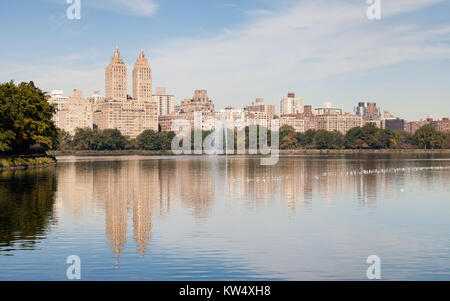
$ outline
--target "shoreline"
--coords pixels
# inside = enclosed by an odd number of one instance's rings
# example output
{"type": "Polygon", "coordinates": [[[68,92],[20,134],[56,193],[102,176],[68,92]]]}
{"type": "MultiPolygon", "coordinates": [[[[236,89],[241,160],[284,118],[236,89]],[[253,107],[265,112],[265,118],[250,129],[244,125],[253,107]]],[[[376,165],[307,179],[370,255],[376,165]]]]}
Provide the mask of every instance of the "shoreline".
{"type": "MultiPolygon", "coordinates": [[[[280,155],[293,154],[291,155],[300,154],[312,155],[323,154],[403,154],[450,154],[450,149],[436,149],[432,150],[416,149],[382,149],[374,150],[370,149],[352,150],[337,150],[329,149],[331,150],[302,149],[298,150],[279,150],[280,155]]],[[[55,151],[49,152],[53,157],[81,156],[131,156],[135,155],[150,156],[199,156],[201,155],[189,154],[176,155],[171,152],[173,151],[150,151],[128,150],[122,150],[118,151],[55,151]]]]}
{"type": "Polygon", "coordinates": [[[0,171],[8,171],[19,170],[34,169],[43,168],[57,165],[57,161],[55,157],[51,156],[26,157],[16,156],[18,157],[8,157],[0,158],[0,171]]]}

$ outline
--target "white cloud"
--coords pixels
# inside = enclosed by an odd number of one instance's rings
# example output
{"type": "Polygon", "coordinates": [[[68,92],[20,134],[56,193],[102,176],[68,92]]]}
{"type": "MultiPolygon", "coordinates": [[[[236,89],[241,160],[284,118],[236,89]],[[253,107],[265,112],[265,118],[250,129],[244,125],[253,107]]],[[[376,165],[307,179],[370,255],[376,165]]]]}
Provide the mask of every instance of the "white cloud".
{"type": "Polygon", "coordinates": [[[383,1],[383,19],[379,21],[369,21],[366,17],[367,1],[359,1],[350,3],[342,1],[315,1],[303,2],[287,11],[254,19],[253,23],[241,29],[228,30],[218,36],[205,39],[181,39],[172,41],[161,48],[152,49],[151,58],[155,80],[168,86],[180,99],[189,96],[194,88],[208,88],[212,97],[219,96],[222,105],[232,104],[238,106],[256,96],[269,97],[272,103],[288,90],[301,86],[305,82],[333,75],[379,67],[401,62],[428,59],[450,58],[450,45],[440,42],[448,37],[449,30],[448,25],[429,29],[401,20],[397,21],[396,17],[402,17],[406,13],[416,11],[446,0],[398,0],[394,1],[383,1]]]}
{"type": "Polygon", "coordinates": [[[153,0],[113,0],[119,8],[123,8],[125,9],[130,13],[137,16],[153,16],[158,8],[158,4],[153,0]]]}

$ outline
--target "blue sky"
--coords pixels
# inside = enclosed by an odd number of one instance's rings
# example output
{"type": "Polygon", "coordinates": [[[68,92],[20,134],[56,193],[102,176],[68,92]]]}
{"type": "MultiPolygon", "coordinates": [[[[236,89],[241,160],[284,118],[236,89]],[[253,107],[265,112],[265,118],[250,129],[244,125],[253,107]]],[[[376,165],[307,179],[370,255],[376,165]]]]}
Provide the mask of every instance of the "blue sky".
{"type": "Polygon", "coordinates": [[[65,16],[68,5],[65,0],[16,0],[0,2],[0,36],[2,43],[0,50],[0,82],[33,80],[43,90],[63,89],[68,96],[75,87],[90,96],[94,90],[104,90],[104,71],[117,44],[128,66],[130,93],[131,89],[131,71],[141,47],[145,52],[153,69],[154,87],[163,86],[174,95],[177,102],[192,96],[195,89],[208,89],[208,93],[219,109],[229,105],[239,108],[262,96],[267,103],[278,104],[279,99],[292,91],[316,108],[328,101],[350,113],[358,101],[376,101],[382,109],[389,109],[394,115],[412,120],[431,116],[438,118],[450,116],[450,0],[381,0],[382,20],[368,20],[366,16],[367,0],[239,0],[81,0],[81,20],[70,20],[65,16]]]}

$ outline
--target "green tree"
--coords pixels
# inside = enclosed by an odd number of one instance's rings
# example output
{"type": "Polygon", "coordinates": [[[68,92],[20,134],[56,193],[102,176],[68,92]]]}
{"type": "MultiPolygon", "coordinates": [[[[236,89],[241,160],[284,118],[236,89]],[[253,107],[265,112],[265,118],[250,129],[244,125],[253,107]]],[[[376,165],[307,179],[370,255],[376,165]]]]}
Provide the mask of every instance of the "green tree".
{"type": "Polygon", "coordinates": [[[414,142],[416,146],[422,149],[440,149],[447,148],[448,146],[447,138],[444,133],[438,131],[431,125],[425,125],[416,131],[413,137],[414,142]]]}
{"type": "Polygon", "coordinates": [[[351,149],[375,149],[390,148],[395,142],[395,137],[393,132],[389,129],[381,129],[377,127],[375,123],[368,123],[361,127],[356,127],[349,130],[346,134],[344,138],[344,144],[346,148],[351,149]]]}
{"type": "Polygon", "coordinates": [[[94,142],[95,136],[95,134],[93,130],[89,128],[78,128],[75,130],[75,134],[72,140],[72,144],[74,149],[77,150],[92,150],[94,142]]]}
{"type": "Polygon", "coordinates": [[[332,132],[323,130],[318,130],[314,138],[313,143],[316,149],[341,149],[343,146],[344,142],[344,138],[341,132],[335,131],[332,132]]]}
{"type": "Polygon", "coordinates": [[[10,154],[26,154],[31,152],[33,147],[45,151],[56,148],[58,141],[58,134],[57,129],[52,119],[56,109],[48,103],[49,96],[44,92],[35,86],[33,82],[16,84],[12,81],[0,85],[0,152],[10,154]]]}
{"type": "Polygon", "coordinates": [[[140,134],[137,138],[137,143],[139,148],[145,150],[150,150],[155,151],[160,149],[158,133],[152,130],[146,130],[140,134]]]}
{"type": "Polygon", "coordinates": [[[128,142],[127,139],[119,130],[115,129],[107,129],[102,131],[101,131],[98,136],[100,138],[100,142],[99,149],[102,150],[125,150],[128,142]]]}
{"type": "Polygon", "coordinates": [[[345,148],[350,149],[356,149],[360,148],[362,143],[361,138],[361,127],[356,127],[351,129],[345,134],[344,141],[345,148]]]}
{"type": "Polygon", "coordinates": [[[71,134],[70,136],[70,133],[62,129],[58,129],[58,150],[63,150],[70,149],[72,146],[72,140],[73,138],[71,134]]]}
{"type": "Polygon", "coordinates": [[[393,134],[393,138],[394,142],[393,143],[393,147],[398,148],[412,148],[414,144],[414,141],[412,135],[404,131],[394,131],[393,134]]]}
{"type": "Polygon", "coordinates": [[[152,130],[147,130],[142,133],[136,138],[137,146],[139,149],[156,151],[163,150],[170,150],[172,141],[175,136],[175,132],[156,132],[152,130]]]}
{"type": "Polygon", "coordinates": [[[297,138],[299,142],[300,146],[307,148],[313,148],[314,146],[314,138],[316,135],[317,131],[315,130],[309,129],[311,130],[307,130],[304,134],[300,133],[297,134],[297,138]]]}

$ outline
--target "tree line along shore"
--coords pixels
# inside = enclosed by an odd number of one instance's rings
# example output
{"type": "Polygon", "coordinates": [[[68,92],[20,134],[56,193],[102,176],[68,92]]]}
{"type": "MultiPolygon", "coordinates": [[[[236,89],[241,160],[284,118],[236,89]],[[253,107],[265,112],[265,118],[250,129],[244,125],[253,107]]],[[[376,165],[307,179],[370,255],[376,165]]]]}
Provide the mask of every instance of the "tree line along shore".
{"type": "MultiPolygon", "coordinates": [[[[12,81],[7,83],[0,84],[0,169],[9,168],[46,165],[55,163],[54,154],[87,153],[117,153],[171,154],[171,147],[175,132],[158,132],[147,130],[134,139],[124,136],[120,131],[113,129],[102,130],[85,128],[77,129],[73,136],[63,130],[58,129],[53,122],[53,116],[57,109],[48,103],[49,96],[41,90],[32,82],[16,84],[12,81]]],[[[375,124],[369,123],[364,126],[354,128],[343,134],[337,131],[309,130],[304,133],[297,133],[292,127],[284,126],[279,130],[279,142],[280,150],[287,152],[339,151],[390,150],[441,150],[450,149],[450,133],[446,134],[438,131],[432,125],[426,125],[418,130],[412,135],[403,131],[395,131],[377,128],[375,124]]],[[[257,127],[258,140],[262,140],[264,144],[271,145],[271,132],[267,129],[267,135],[259,137],[259,132],[266,133],[257,127]]],[[[233,135],[237,147],[237,130],[228,129],[228,135],[233,135]]],[[[248,149],[249,127],[245,127],[245,144],[248,149]]],[[[200,134],[204,140],[212,132],[204,131],[200,134]]],[[[194,145],[193,133],[191,144],[194,145]]]]}
{"type": "MultiPolygon", "coordinates": [[[[364,126],[351,129],[345,135],[337,131],[311,130],[304,133],[297,133],[292,127],[284,126],[279,130],[279,145],[281,151],[302,152],[311,152],[325,150],[350,152],[355,151],[399,151],[403,150],[423,152],[433,150],[443,150],[450,149],[450,135],[438,131],[430,125],[424,126],[413,135],[403,132],[377,128],[374,123],[369,123],[364,126]]],[[[150,130],[145,131],[135,139],[130,139],[122,134],[117,130],[101,130],[84,128],[76,130],[73,136],[64,131],[60,131],[60,141],[57,149],[57,153],[110,152],[115,152],[119,151],[133,153],[153,153],[170,154],[172,143],[175,133],[171,132],[157,132],[150,130]]],[[[258,141],[262,140],[264,144],[271,145],[271,131],[255,126],[258,141]],[[259,132],[266,133],[268,134],[260,137],[259,132]]],[[[238,143],[238,135],[237,130],[228,129],[228,136],[234,137],[234,145],[236,150],[238,143]]],[[[245,145],[248,150],[250,127],[245,127],[245,145]]],[[[213,131],[201,131],[203,142],[213,131]]],[[[194,150],[194,130],[191,135],[191,145],[194,150]]]]}

